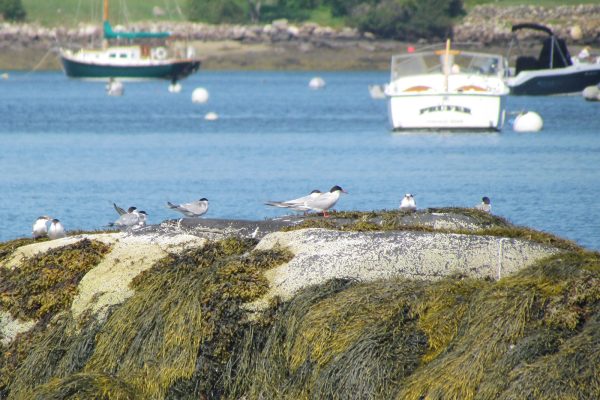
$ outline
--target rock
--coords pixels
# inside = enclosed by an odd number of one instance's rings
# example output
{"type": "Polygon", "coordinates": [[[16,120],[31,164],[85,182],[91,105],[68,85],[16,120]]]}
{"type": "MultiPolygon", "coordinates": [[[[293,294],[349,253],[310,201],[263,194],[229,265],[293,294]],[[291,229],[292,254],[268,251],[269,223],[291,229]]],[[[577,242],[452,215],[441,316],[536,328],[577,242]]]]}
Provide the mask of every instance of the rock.
{"type": "Polygon", "coordinates": [[[267,273],[272,287],[270,295],[289,299],[299,290],[308,286],[321,284],[331,279],[344,277],[364,281],[370,281],[400,276],[413,279],[436,279],[458,273],[476,277],[497,279],[512,273],[540,259],[558,253],[558,249],[519,239],[513,239],[490,236],[413,232],[343,232],[320,229],[308,229],[296,231],[272,233],[264,237],[256,247],[265,251],[279,245],[288,248],[296,255],[290,262],[267,273]]]}
{"type": "Polygon", "coordinates": [[[13,318],[10,313],[6,312],[0,310],[0,344],[5,345],[10,344],[19,333],[27,332],[35,326],[36,321],[23,321],[13,318]]]}
{"type": "Polygon", "coordinates": [[[582,39],[583,38],[583,34],[580,26],[579,25],[575,25],[571,27],[570,32],[570,36],[572,40],[578,41],[582,39]]]}

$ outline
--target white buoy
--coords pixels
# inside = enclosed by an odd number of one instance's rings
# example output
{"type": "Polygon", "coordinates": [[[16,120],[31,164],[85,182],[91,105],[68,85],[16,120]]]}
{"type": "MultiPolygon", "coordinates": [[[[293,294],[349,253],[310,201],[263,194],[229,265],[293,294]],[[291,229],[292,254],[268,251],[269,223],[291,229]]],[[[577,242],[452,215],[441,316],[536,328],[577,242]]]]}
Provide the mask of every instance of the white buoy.
{"type": "Polygon", "coordinates": [[[368,87],[369,93],[372,99],[384,99],[386,98],[385,91],[385,85],[369,85],[368,87]]]}
{"type": "Polygon", "coordinates": [[[177,83],[171,83],[168,88],[168,91],[171,93],[180,93],[182,89],[182,87],[180,83],[176,82],[177,83]]]}
{"type": "Polygon", "coordinates": [[[5,80],[9,79],[9,74],[7,73],[2,73],[1,75],[2,79],[6,79],[5,80]]]}
{"type": "Polygon", "coordinates": [[[311,79],[309,83],[309,87],[312,89],[320,89],[324,87],[325,87],[326,84],[324,80],[320,77],[315,77],[311,79]]]}
{"type": "Polygon", "coordinates": [[[513,130],[517,132],[536,132],[542,130],[543,126],[543,121],[541,117],[538,113],[529,111],[518,114],[513,123],[513,130]]]}
{"type": "Polygon", "coordinates": [[[586,101],[600,101],[600,88],[597,86],[588,86],[583,90],[582,94],[586,101]]]}
{"type": "Polygon", "coordinates": [[[205,115],[204,119],[208,121],[214,121],[218,119],[219,118],[217,113],[213,112],[210,112],[205,115]]]}
{"type": "Polygon", "coordinates": [[[122,96],[124,92],[124,87],[122,83],[118,81],[112,80],[110,80],[106,87],[107,94],[110,96],[122,96]]]}
{"type": "Polygon", "coordinates": [[[197,103],[205,103],[208,101],[209,97],[209,93],[206,89],[199,87],[201,88],[196,88],[192,93],[192,102],[197,103]]]}

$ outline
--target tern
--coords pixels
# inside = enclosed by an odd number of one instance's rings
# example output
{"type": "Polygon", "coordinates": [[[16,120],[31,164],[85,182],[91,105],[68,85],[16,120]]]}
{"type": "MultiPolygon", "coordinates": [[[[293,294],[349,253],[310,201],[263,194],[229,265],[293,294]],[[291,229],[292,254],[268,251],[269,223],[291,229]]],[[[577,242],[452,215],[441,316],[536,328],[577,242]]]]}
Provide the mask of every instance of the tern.
{"type": "Polygon", "coordinates": [[[109,226],[114,226],[120,228],[134,228],[141,227],[145,226],[147,217],[147,213],[144,211],[140,211],[134,210],[130,213],[126,213],[121,215],[114,223],[110,223],[109,226]]]}
{"type": "Polygon", "coordinates": [[[413,195],[409,193],[406,193],[400,204],[400,210],[407,211],[416,211],[416,203],[413,195]]]}
{"type": "Polygon", "coordinates": [[[305,203],[305,207],[313,211],[322,212],[324,217],[327,218],[330,216],[326,212],[335,205],[339,199],[342,193],[349,193],[337,185],[331,188],[329,192],[322,193],[314,198],[310,199],[305,203]]]}
{"type": "Polygon", "coordinates": [[[32,235],[33,239],[44,237],[48,235],[48,230],[47,223],[52,220],[52,218],[48,216],[41,216],[36,219],[36,220],[33,225],[32,231],[32,235]]]}
{"type": "Polygon", "coordinates": [[[61,222],[57,219],[53,219],[48,230],[48,237],[53,240],[66,237],[65,229],[64,228],[61,222]]]}
{"type": "Polygon", "coordinates": [[[268,201],[264,203],[267,205],[282,208],[287,208],[292,209],[298,211],[302,211],[306,212],[311,209],[307,206],[307,202],[316,198],[322,194],[321,190],[315,189],[309,195],[301,197],[296,199],[285,201],[268,201]]]}
{"type": "Polygon", "coordinates": [[[481,203],[476,205],[475,208],[482,211],[489,213],[491,213],[491,201],[489,197],[485,196],[484,196],[481,203]]]}
{"type": "Polygon", "coordinates": [[[131,213],[137,209],[136,207],[129,207],[127,211],[113,203],[113,205],[115,209],[119,215],[123,215],[129,213],[131,213]]]}
{"type": "Polygon", "coordinates": [[[202,198],[199,200],[195,201],[178,205],[167,202],[168,207],[177,211],[188,217],[199,217],[203,215],[208,211],[209,206],[209,202],[207,198],[202,198]]]}

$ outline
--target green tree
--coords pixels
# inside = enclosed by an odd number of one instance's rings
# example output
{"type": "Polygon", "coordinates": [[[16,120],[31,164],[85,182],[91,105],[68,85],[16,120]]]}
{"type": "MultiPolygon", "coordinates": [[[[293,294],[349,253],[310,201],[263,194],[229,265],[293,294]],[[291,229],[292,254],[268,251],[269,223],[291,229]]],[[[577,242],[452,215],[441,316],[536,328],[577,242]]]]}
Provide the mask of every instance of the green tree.
{"type": "Polygon", "coordinates": [[[248,4],[243,0],[188,0],[188,19],[192,21],[200,21],[214,24],[223,23],[238,23],[247,22],[249,18],[248,4]]]}
{"type": "Polygon", "coordinates": [[[5,20],[14,21],[20,21],[24,20],[26,16],[26,12],[22,4],[21,0],[0,0],[0,14],[2,14],[5,20]]]}
{"type": "Polygon", "coordinates": [[[381,37],[408,40],[442,38],[451,36],[453,20],[464,13],[462,0],[382,0],[375,4],[365,1],[353,8],[349,22],[361,30],[374,33],[381,37]]]}

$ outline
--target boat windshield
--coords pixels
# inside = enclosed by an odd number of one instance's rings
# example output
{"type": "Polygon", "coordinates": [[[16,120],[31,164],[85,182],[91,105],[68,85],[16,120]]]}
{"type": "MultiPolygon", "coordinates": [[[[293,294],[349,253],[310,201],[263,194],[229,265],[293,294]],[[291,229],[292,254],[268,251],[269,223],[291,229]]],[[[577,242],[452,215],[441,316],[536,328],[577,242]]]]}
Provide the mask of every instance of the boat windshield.
{"type": "Polygon", "coordinates": [[[408,76],[439,73],[444,73],[447,67],[449,73],[463,73],[503,77],[505,72],[506,67],[504,58],[500,55],[468,52],[459,51],[453,50],[447,54],[443,51],[436,51],[413,53],[393,56],[391,66],[391,81],[408,76]]]}

